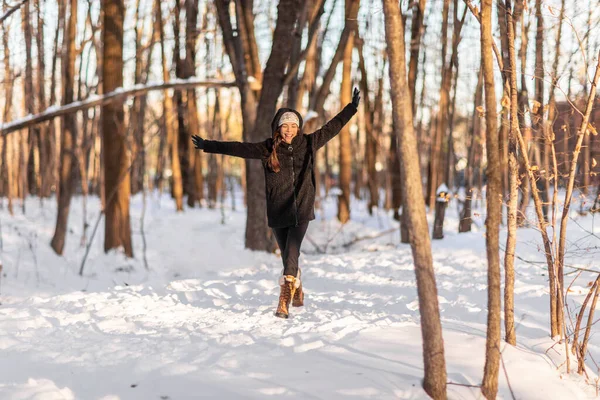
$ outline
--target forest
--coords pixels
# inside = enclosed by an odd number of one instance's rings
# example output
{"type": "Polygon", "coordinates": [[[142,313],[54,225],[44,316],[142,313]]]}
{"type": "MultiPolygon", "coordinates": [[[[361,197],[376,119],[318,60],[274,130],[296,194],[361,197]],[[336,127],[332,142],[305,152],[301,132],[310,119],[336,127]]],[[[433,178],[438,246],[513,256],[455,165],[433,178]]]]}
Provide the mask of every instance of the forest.
{"type": "MultiPolygon", "coordinates": [[[[211,250],[201,242],[237,215],[234,251],[256,258],[256,266],[278,253],[277,241],[267,222],[264,169],[259,161],[199,151],[190,139],[196,135],[209,140],[257,143],[271,137],[271,120],[280,106],[297,110],[303,117],[302,133],[315,132],[352,101],[352,88],[359,88],[361,99],[356,115],[315,157],[315,214],[344,230],[367,221],[388,221],[369,237],[357,234],[337,247],[352,250],[363,239],[388,238],[386,244],[409,257],[417,311],[412,317],[419,327],[419,385],[425,394],[435,399],[460,398],[467,392],[451,392],[454,376],[447,371],[448,343],[441,335],[452,318],[440,303],[438,246],[458,254],[476,243],[484,291],[481,297],[483,339],[481,376],[469,384],[487,399],[516,397],[508,379],[504,390],[502,348],[519,345],[520,296],[525,268],[537,268],[542,335],[559,354],[556,370],[585,382],[597,396],[600,369],[591,355],[600,345],[594,338],[594,312],[600,292],[596,214],[600,209],[600,98],[596,92],[600,74],[600,2],[568,0],[23,0],[2,0],[0,7],[2,73],[0,90],[0,272],[9,285],[8,306],[42,294],[39,283],[19,298],[17,273],[23,254],[32,253],[36,276],[46,253],[56,265],[64,262],[73,282],[95,276],[101,265],[114,269],[110,256],[152,274],[152,262],[169,265],[149,243],[161,243],[152,225],[169,213],[168,224],[181,222],[179,240],[199,240],[184,247],[192,258],[211,250]],[[216,220],[199,234],[183,233],[210,215],[216,220]],[[27,235],[17,228],[27,221],[27,235]]],[[[302,257],[326,257],[331,239],[319,235],[311,229],[302,257]]],[[[17,388],[5,398],[20,398],[17,388]]],[[[395,397],[384,390],[374,397],[395,397]]],[[[215,396],[237,396],[216,390],[215,396]]],[[[7,310],[0,320],[12,320],[7,310]]]]}

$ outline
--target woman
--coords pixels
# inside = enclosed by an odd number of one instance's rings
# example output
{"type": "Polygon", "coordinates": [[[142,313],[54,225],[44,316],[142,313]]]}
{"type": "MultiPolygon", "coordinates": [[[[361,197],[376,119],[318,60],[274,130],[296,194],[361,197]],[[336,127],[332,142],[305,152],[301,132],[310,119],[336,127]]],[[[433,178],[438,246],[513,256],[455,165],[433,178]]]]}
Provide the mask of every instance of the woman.
{"type": "Polygon", "coordinates": [[[196,148],[208,153],[224,154],[249,159],[261,159],[264,168],[266,188],[266,198],[268,225],[272,228],[281,252],[284,269],[279,281],[280,289],[279,302],[275,316],[288,319],[288,310],[291,300],[293,306],[302,306],[304,298],[298,261],[302,241],[307,230],[309,221],[314,219],[315,184],[314,169],[315,152],[335,136],[357,111],[361,93],[355,88],[353,94],[352,102],[320,129],[311,134],[302,134],[303,117],[295,110],[287,108],[278,109],[271,124],[273,137],[258,143],[225,142],[205,140],[198,136],[193,136],[192,140],[196,148]]]}

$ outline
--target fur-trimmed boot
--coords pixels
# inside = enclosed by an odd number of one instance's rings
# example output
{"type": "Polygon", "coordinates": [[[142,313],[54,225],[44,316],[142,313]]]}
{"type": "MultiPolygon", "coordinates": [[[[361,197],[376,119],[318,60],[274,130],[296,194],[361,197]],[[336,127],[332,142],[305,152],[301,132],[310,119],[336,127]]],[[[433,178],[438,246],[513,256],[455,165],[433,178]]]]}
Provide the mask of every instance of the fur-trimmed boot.
{"type": "Polygon", "coordinates": [[[289,312],[289,306],[292,299],[293,298],[297,288],[296,283],[296,278],[291,275],[287,275],[280,277],[279,283],[280,285],[280,294],[278,306],[276,311],[275,316],[282,318],[288,318],[289,312]]]}
{"type": "Polygon", "coordinates": [[[304,304],[304,295],[302,283],[301,278],[301,271],[299,267],[298,272],[296,279],[296,285],[297,289],[293,297],[292,304],[293,307],[302,307],[304,304]]]}

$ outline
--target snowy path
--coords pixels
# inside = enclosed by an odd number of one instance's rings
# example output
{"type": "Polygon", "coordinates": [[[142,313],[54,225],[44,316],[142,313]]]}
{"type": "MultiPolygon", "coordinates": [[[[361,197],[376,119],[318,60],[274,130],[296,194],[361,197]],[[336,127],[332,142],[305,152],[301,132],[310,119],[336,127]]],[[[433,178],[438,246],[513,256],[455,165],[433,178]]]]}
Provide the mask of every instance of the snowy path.
{"type": "MultiPolygon", "coordinates": [[[[219,225],[220,211],[192,210],[181,216],[165,209],[152,211],[147,221],[151,272],[146,273],[140,260],[129,261],[115,253],[103,255],[99,239],[82,279],[75,275],[83,252],[77,246],[79,220],[75,218],[66,258],[55,257],[45,246],[51,234],[53,215],[36,214],[11,220],[2,215],[5,231],[4,272],[0,312],[0,399],[253,399],[276,398],[328,399],[357,398],[390,399],[427,399],[419,383],[423,374],[418,307],[410,247],[398,244],[395,234],[360,242],[343,252],[337,246],[351,238],[381,231],[374,220],[351,224],[331,242],[332,254],[318,254],[307,242],[302,259],[307,306],[292,310],[289,321],[273,317],[279,289],[275,282],[281,267],[277,256],[248,252],[241,245],[244,229],[243,212],[233,213],[226,225],[219,225]],[[30,252],[18,244],[29,240],[36,244],[30,252]],[[22,234],[5,234],[8,222],[22,234]]],[[[448,233],[446,239],[433,243],[449,381],[465,385],[477,385],[481,382],[484,359],[486,311],[486,266],[483,234],[477,232],[461,235],[448,233]]],[[[516,290],[517,347],[503,347],[503,357],[512,389],[519,399],[585,399],[593,397],[595,389],[574,376],[561,376],[552,359],[544,353],[553,345],[547,336],[547,289],[539,267],[520,265],[516,290]]],[[[308,233],[316,243],[325,243],[337,229],[332,222],[313,222],[308,233]]],[[[450,384],[448,391],[451,399],[481,399],[478,389],[450,384]]],[[[501,373],[499,398],[512,398],[505,376],[501,373]]]]}

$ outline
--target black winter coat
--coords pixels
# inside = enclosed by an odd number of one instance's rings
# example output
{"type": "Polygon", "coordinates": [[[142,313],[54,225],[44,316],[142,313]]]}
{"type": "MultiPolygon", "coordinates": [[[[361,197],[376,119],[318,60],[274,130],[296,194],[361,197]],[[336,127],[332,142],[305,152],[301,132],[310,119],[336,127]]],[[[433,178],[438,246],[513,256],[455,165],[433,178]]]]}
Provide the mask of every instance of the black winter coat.
{"type": "MultiPolygon", "coordinates": [[[[268,225],[273,228],[294,226],[314,219],[315,183],[314,168],[315,152],[337,135],[342,128],[352,117],[358,111],[354,105],[348,104],[344,109],[317,131],[311,134],[299,134],[293,138],[291,145],[282,141],[276,150],[280,166],[280,171],[276,173],[269,168],[267,163],[274,144],[273,137],[259,143],[227,142],[204,140],[204,152],[229,155],[249,159],[261,159],[265,175],[265,185],[268,225]]],[[[279,109],[272,122],[273,135],[280,117],[286,111],[296,112],[302,121],[301,117],[295,110],[287,109],[279,109]]]]}

